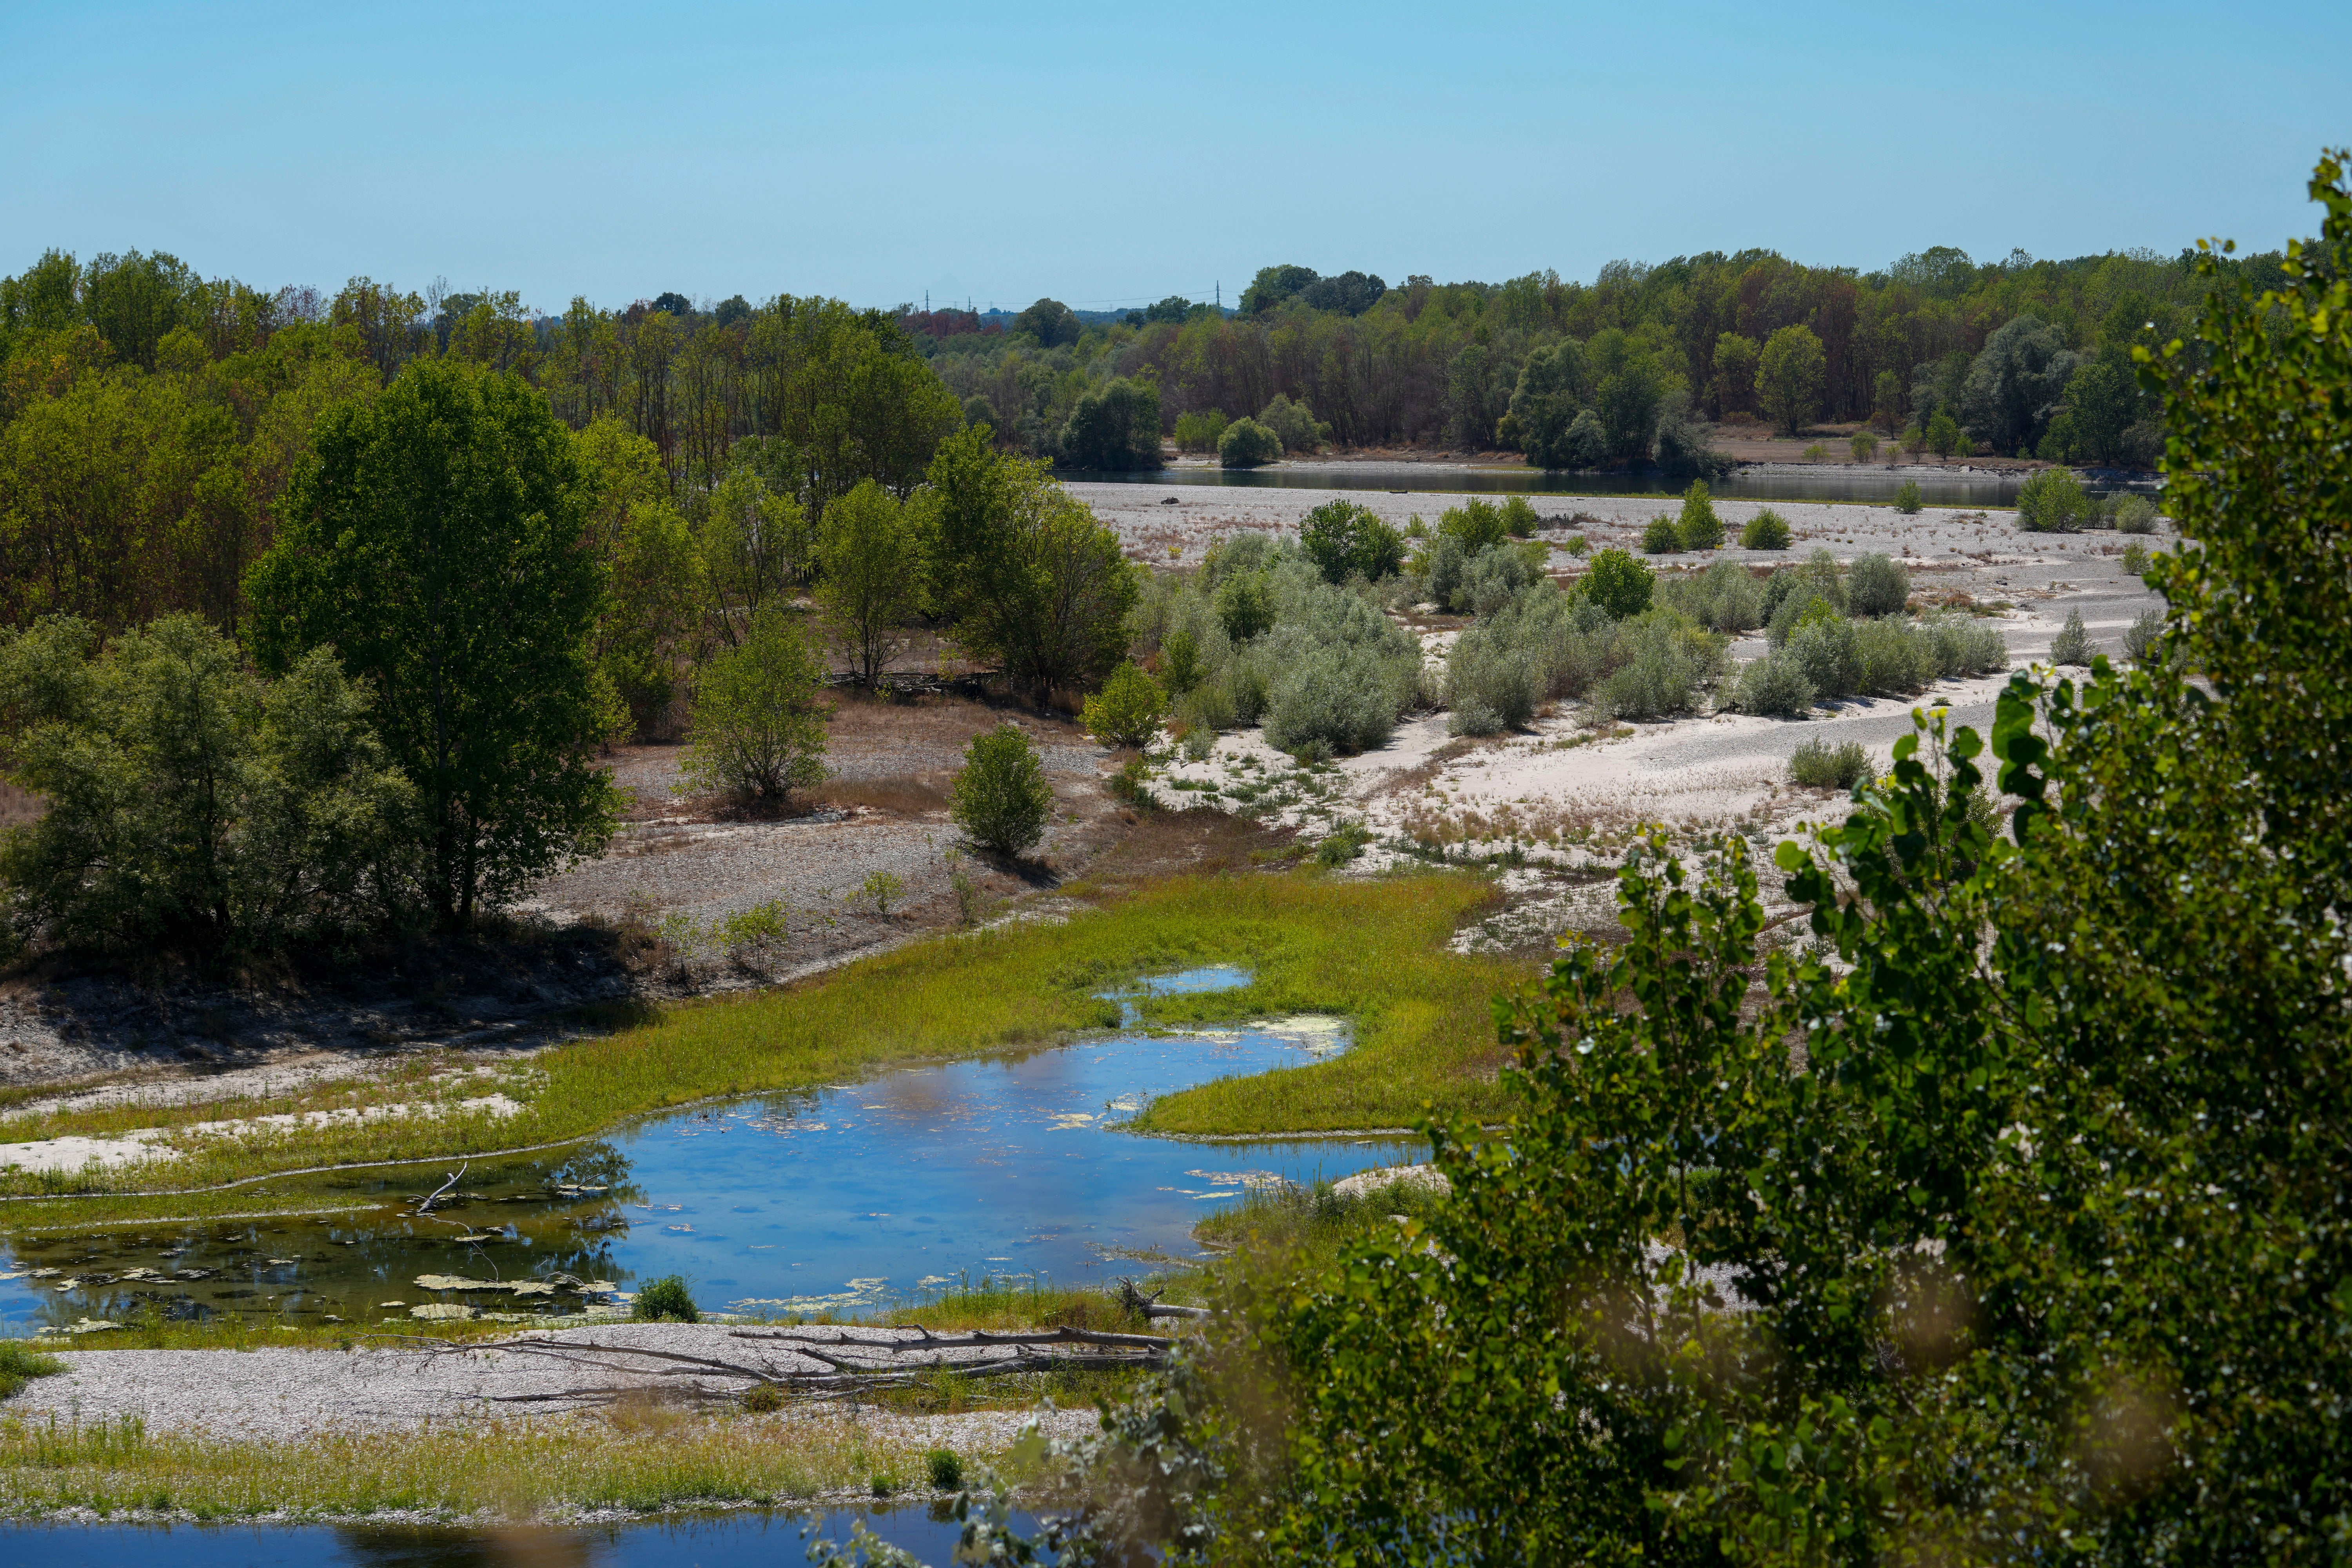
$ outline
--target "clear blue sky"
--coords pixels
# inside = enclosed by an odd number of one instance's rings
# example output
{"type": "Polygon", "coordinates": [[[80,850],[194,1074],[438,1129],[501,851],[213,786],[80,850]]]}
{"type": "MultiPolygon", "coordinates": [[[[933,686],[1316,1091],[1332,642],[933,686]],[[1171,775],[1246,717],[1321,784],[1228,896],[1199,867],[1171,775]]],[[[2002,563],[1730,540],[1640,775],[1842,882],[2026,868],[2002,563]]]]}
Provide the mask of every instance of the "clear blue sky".
{"type": "Polygon", "coordinates": [[[580,294],[609,306],[673,289],[695,297],[824,292],[866,305],[953,296],[1017,307],[1044,293],[1087,307],[1237,289],[1266,263],[1493,280],[1546,267],[1588,279],[1604,260],[1764,246],[1807,262],[1871,267],[1937,243],[1985,258],[2179,246],[2216,233],[2263,248],[2317,226],[2301,188],[2319,145],[2352,142],[2352,73],[2337,5],[188,5],[0,0],[0,271],[17,271],[50,245],[77,252],[163,247],[207,274],[333,288],[349,276],[517,289],[541,309],[580,294]]]}

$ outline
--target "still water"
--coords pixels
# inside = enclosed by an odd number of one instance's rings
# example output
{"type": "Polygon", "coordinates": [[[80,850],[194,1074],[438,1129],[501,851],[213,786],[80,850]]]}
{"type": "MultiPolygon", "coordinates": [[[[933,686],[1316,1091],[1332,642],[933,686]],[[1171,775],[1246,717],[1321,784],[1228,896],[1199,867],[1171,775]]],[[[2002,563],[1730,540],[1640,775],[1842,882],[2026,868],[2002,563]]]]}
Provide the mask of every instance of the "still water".
{"type": "MultiPolygon", "coordinates": [[[[168,1562],[175,1568],[736,1568],[803,1563],[810,1539],[848,1540],[852,1519],[862,1519],[872,1532],[934,1564],[948,1563],[960,1529],[942,1507],[813,1516],[761,1510],[586,1529],[525,1529],[507,1531],[381,1527],[272,1526],[0,1525],[0,1559],[42,1568],[117,1568],[123,1563],[168,1562]]],[[[1033,1521],[1016,1515],[1015,1526],[1026,1531],[1033,1521]]]]}
{"type": "MultiPolygon", "coordinates": [[[[1559,473],[1523,468],[1467,468],[1411,465],[1385,468],[1337,465],[1326,468],[1228,470],[1212,468],[1172,468],[1154,473],[1068,472],[1063,477],[1086,482],[1176,487],[1185,486],[1609,496],[1680,496],[1687,485],[1652,475],[1559,473]]],[[[1709,487],[1717,497],[1768,500],[1850,502],[1890,502],[1906,481],[1916,482],[1927,505],[1992,508],[2014,504],[2022,478],[1980,470],[1888,470],[1823,464],[1808,472],[1735,470],[1709,487]]],[[[2130,487],[2093,479],[2085,486],[2095,493],[2130,487]]]]}
{"type": "MultiPolygon", "coordinates": [[[[414,1322],[416,1308],[549,1317],[619,1310],[614,1295],[646,1279],[683,1274],[703,1309],[758,1314],[854,1313],[917,1300],[982,1277],[1090,1286],[1198,1258],[1192,1226],[1257,1184],[1332,1178],[1410,1157],[1412,1145],[1389,1139],[1233,1145],[1135,1136],[1119,1126],[1155,1096],[1221,1077],[1307,1066],[1346,1048],[1338,1021],[1307,1016],[1218,1031],[1154,1036],[1139,1028],[1023,1056],[892,1069],[863,1082],[710,1106],[647,1120],[607,1137],[551,1153],[467,1166],[452,1196],[421,1217],[415,1203],[446,1173],[440,1165],[378,1168],[308,1180],[321,1214],[185,1225],[50,1230],[0,1240],[0,1323],[10,1331],[153,1311],[178,1320],[234,1313],[262,1321],[414,1322]]],[[[1143,983],[1149,991],[1216,990],[1247,984],[1246,972],[1215,968],[1143,983]]]]}

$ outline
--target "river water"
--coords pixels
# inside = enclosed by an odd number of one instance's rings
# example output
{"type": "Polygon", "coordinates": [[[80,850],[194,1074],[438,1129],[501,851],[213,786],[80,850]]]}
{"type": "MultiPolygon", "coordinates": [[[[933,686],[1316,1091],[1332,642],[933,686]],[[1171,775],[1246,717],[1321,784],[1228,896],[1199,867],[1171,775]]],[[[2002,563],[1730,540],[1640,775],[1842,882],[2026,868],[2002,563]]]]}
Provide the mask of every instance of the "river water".
{"type": "MultiPolygon", "coordinates": [[[[1068,470],[1062,478],[1091,483],[1349,490],[1612,496],[1681,496],[1687,484],[1653,475],[1560,473],[1524,468],[1465,468],[1440,465],[1334,465],[1227,470],[1214,468],[1176,468],[1141,474],[1068,470]]],[[[1736,469],[1709,486],[1717,498],[1790,501],[1891,502],[1905,482],[1916,482],[1926,505],[1994,508],[2013,505],[2023,476],[1970,468],[1908,469],[1897,472],[1874,468],[1823,465],[1799,471],[1783,468],[1736,469]]],[[[2101,495],[2112,489],[2147,488],[2093,478],[2085,488],[2101,495]]]]}
{"type": "MultiPolygon", "coordinates": [[[[617,1311],[634,1282],[683,1274],[702,1309],[760,1315],[867,1312],[988,1279],[1092,1286],[1197,1260],[1192,1226],[1257,1184],[1334,1178],[1408,1157],[1412,1145],[1391,1139],[1205,1144],[1131,1134],[1120,1126],[1153,1097],[1216,1078],[1307,1066],[1346,1048],[1337,1020],[1305,1016],[1220,1032],[1154,1035],[1139,1028],[1020,1056],[895,1068],[861,1082],[713,1105],[654,1118],[561,1152],[467,1166],[451,1198],[420,1217],[415,1201],[446,1175],[443,1166],[380,1167],[304,1180],[321,1214],[252,1219],[55,1229],[0,1240],[0,1323],[9,1331],[157,1312],[174,1320],[236,1314],[259,1322],[413,1323],[417,1308],[550,1317],[617,1311]]],[[[1245,972],[1215,968],[1144,983],[1142,991],[1211,990],[1247,984],[1245,972]]]]}
{"type": "MultiPolygon", "coordinates": [[[[940,1507],[805,1515],[762,1510],[594,1528],[497,1531],[383,1527],[66,1524],[0,1525],[0,1552],[9,1561],[42,1568],[120,1568],[121,1563],[170,1562],[173,1568],[774,1568],[803,1562],[811,1539],[848,1540],[852,1520],[862,1520],[872,1532],[936,1565],[949,1563],[961,1527],[940,1507]]],[[[1032,1521],[1016,1515],[1015,1527],[1027,1531],[1032,1521]]]]}

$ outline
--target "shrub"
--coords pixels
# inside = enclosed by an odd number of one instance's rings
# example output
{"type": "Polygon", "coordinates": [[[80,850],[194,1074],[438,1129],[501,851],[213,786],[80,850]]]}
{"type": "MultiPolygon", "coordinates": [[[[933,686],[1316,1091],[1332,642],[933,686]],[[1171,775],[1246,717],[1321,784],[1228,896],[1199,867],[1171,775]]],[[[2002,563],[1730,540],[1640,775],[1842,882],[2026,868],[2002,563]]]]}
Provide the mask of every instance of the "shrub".
{"type": "Polygon", "coordinates": [[[2135,494],[2122,496],[2116,500],[2113,514],[2114,525],[2119,532],[2130,534],[2146,534],[2154,532],[2158,513],[2156,506],[2146,497],[2135,494]]]}
{"type": "Polygon", "coordinates": [[[2136,577],[2144,577],[2148,568],[2150,559],[2149,552],[2136,540],[2126,546],[2121,562],[2122,570],[2127,574],[2136,577]]]}
{"type": "Polygon", "coordinates": [[[1912,480],[1906,480],[1896,492],[1893,505],[1898,512],[1906,515],[1917,515],[1923,509],[1923,498],[1917,483],[1912,480]]]}
{"type": "Polygon", "coordinates": [[[1888,695],[1918,691],[1937,676],[1936,652],[1929,639],[1919,635],[1909,623],[1897,617],[1859,621],[1853,625],[1856,665],[1855,690],[1874,695],[1888,695]]]}
{"type": "Polygon", "coordinates": [[[749,1414],[769,1414],[782,1408],[785,1403],[783,1391],[772,1383],[759,1383],[746,1390],[740,1397],[740,1407],[749,1414]]]}
{"type": "Polygon", "coordinates": [[[760,800],[782,801],[794,790],[812,787],[826,777],[824,719],[830,710],[820,695],[824,678],[793,617],[772,606],[759,611],[742,645],[714,655],[697,678],[694,704],[679,769],[694,786],[760,800]]]}
{"type": "Polygon", "coordinates": [[[1388,671],[1377,656],[1363,648],[1343,646],[1313,647],[1280,668],[1272,684],[1271,702],[1264,722],[1266,742],[1283,751],[1308,757],[1360,752],[1387,740],[1400,708],[1388,688],[1388,671]]]}
{"type": "Polygon", "coordinates": [[[1650,606],[1654,590],[1654,575],[1644,564],[1624,550],[1612,548],[1601,552],[1595,557],[1581,584],[1586,597],[1614,619],[1624,620],[1639,615],[1650,606]]]}
{"type": "Polygon", "coordinates": [[[1744,548],[1767,551],[1783,551],[1790,548],[1793,536],[1790,525],[1777,511],[1768,507],[1759,510],[1742,531],[1739,542],[1744,548]]]}
{"type": "Polygon", "coordinates": [[[2053,638],[2051,650],[2052,663],[2057,666],[2089,666],[2094,655],[2094,646],[2078,610],[2072,610],[2060,632],[2053,638]]]}
{"type": "Polygon", "coordinates": [[[1201,682],[1202,673],[1199,639],[1189,630],[1179,628],[1162,638],[1160,648],[1160,676],[1162,683],[1171,697],[1180,699],[1201,682]]]}
{"type": "Polygon", "coordinates": [[[973,738],[965,754],[965,764],[952,782],[951,818],[976,845],[1002,855],[1017,855],[1041,841],[1054,799],[1038,754],[1019,725],[1007,721],[973,738]]]}
{"type": "Polygon", "coordinates": [[[963,1467],[960,1457],[950,1449],[931,1449],[925,1456],[926,1474],[932,1489],[940,1492],[959,1491],[963,1486],[963,1467]]]}
{"type": "Polygon", "coordinates": [[[1916,625],[1916,634],[1931,648],[1935,675],[1941,677],[1984,675],[2007,669],[2009,661],[2005,637],[1999,626],[1964,615],[1951,614],[1923,617],[1916,625]]]}
{"type": "Polygon", "coordinates": [[[1300,522],[1300,548],[1331,583],[1339,584],[1357,574],[1374,583],[1394,575],[1403,563],[1405,550],[1403,536],[1368,508],[1339,498],[1311,510],[1300,522]]]}
{"type": "Polygon", "coordinates": [[[1121,471],[1162,468],[1159,391],[1153,381],[1119,378],[1079,395],[1060,436],[1061,460],[1082,468],[1121,471]]]}
{"type": "Polygon", "coordinates": [[[58,1358],[36,1350],[19,1341],[0,1341],[0,1400],[5,1400],[17,1393],[31,1380],[56,1374],[65,1370],[66,1363],[58,1358]]]}
{"type": "Polygon", "coordinates": [[[1524,495],[1513,494],[1503,502],[1500,510],[1507,530],[1511,537],[1523,539],[1531,537],[1537,532],[1540,521],[1532,504],[1524,495]]]}
{"type": "Polygon", "coordinates": [[[1181,451],[1197,453],[1216,451],[1228,422],[1221,411],[1213,409],[1205,411],[1187,412],[1178,416],[1173,433],[1175,442],[1181,451]]]}
{"type": "Polygon", "coordinates": [[[1213,605],[1226,637],[1237,645],[1265,634],[1275,624],[1276,613],[1270,584],[1263,573],[1239,572],[1226,577],[1217,585],[1213,605]]]}
{"type": "Polygon", "coordinates": [[[1817,602],[1798,620],[1783,646],[1783,651],[1801,669],[1819,699],[1834,699],[1850,695],[1861,689],[1863,674],[1859,639],[1854,624],[1817,602]]]}
{"type": "Polygon", "coordinates": [[[1845,580],[1850,611],[1857,616],[1874,617],[1901,612],[1909,599],[1910,584],[1906,569],[1885,553],[1872,552],[1858,556],[1848,570],[1845,580]]]}
{"type": "Polygon", "coordinates": [[[1791,756],[1789,771],[1791,783],[1807,788],[1849,789],[1868,774],[1869,758],[1863,745],[1853,742],[1832,746],[1816,738],[1801,745],[1791,756]]]}
{"type": "Polygon", "coordinates": [[[2124,652],[2136,663],[2147,663],[2165,628],[2165,616],[2162,611],[2151,608],[2145,611],[2131,623],[2123,635],[2124,652]]]}
{"type": "Polygon", "coordinates": [[[1335,868],[1360,858],[1365,846],[1372,837],[1370,830],[1360,822],[1344,823],[1318,843],[1315,856],[1317,865],[1328,868],[1335,868]]]}
{"type": "Polygon", "coordinates": [[[1867,462],[1874,459],[1879,443],[1875,436],[1867,431],[1862,431],[1854,434],[1850,442],[1850,451],[1854,461],[1858,463],[1867,462]]]}
{"type": "Polygon", "coordinates": [[[1439,536],[1457,538],[1465,552],[1472,553],[1502,543],[1511,536],[1505,510],[1482,498],[1473,498],[1460,506],[1447,509],[1442,515],[1438,530],[1439,536]]]}
{"type": "Polygon", "coordinates": [[[1282,456],[1283,442],[1277,434],[1254,419],[1243,417],[1227,426],[1220,437],[1217,448],[1221,467],[1236,468],[1253,468],[1275,461],[1282,456]]]}
{"type": "Polygon", "coordinates": [[[1727,634],[1748,631],[1762,624],[1764,587],[1746,568],[1734,562],[1719,561],[1694,577],[1667,580],[1663,588],[1666,602],[1710,630],[1727,634]]]}
{"type": "Polygon", "coordinates": [[[1085,700],[1081,721],[1087,732],[1107,745],[1141,749],[1150,743],[1166,710],[1165,697],[1160,686],[1130,661],[1114,671],[1100,691],[1085,700]]]}
{"type": "Polygon", "coordinates": [[[1651,611],[1621,627],[1617,654],[1624,661],[1595,688],[1594,704],[1614,718],[1648,720],[1694,710],[1704,684],[1721,675],[1725,658],[1722,643],[1668,611],[1651,611]]]}
{"type": "Polygon", "coordinates": [[[868,479],[824,510],[819,552],[823,572],[816,592],[835,634],[864,684],[872,688],[902,644],[898,630],[920,607],[920,544],[916,521],[890,492],[868,479]]]}
{"type": "Polygon", "coordinates": [[[870,873],[861,884],[860,890],[875,903],[877,915],[887,919],[890,904],[900,900],[905,892],[905,883],[901,878],[890,871],[878,869],[870,873]]]}
{"type": "Polygon", "coordinates": [[[1580,533],[1570,536],[1564,541],[1561,547],[1570,554],[1579,557],[1584,556],[1590,549],[1590,542],[1586,536],[1580,533]]]}
{"type": "Polygon", "coordinates": [[[691,1296],[688,1282],[679,1275],[661,1277],[644,1285],[635,1293],[632,1305],[632,1321],[674,1321],[695,1323],[700,1321],[699,1312],[691,1296]]]}
{"type": "Polygon", "coordinates": [[[1815,693],[1801,667],[1783,650],[1750,662],[1743,668],[1732,704],[1741,711],[1759,716],[1801,714],[1812,707],[1815,693]]]}
{"type": "Polygon", "coordinates": [[[1645,526],[1642,538],[1643,552],[1654,554],[1676,552],[1683,548],[1679,528],[1674,519],[1660,513],[1645,526]]]}
{"type": "Polygon", "coordinates": [[[1539,577],[1538,573],[1516,548],[1493,547],[1478,552],[1468,559],[1450,596],[1450,608],[1482,616],[1490,614],[1539,577]]]}
{"type": "Polygon", "coordinates": [[[1817,462],[1828,460],[1829,453],[1825,444],[1814,443],[1807,447],[1802,453],[1803,458],[1808,461],[1817,462]]]}
{"type": "Polygon", "coordinates": [[[1482,624],[1463,633],[1450,652],[1445,680],[1451,733],[1481,736],[1525,726],[1533,716],[1538,695],[1538,677],[1526,652],[1511,644],[1507,632],[1491,632],[1482,624]]]}
{"type": "Polygon", "coordinates": [[[2091,517],[2095,505],[2071,470],[2054,468],[2037,471],[2021,485],[2017,500],[2019,526],[2024,531],[2074,531],[2084,526],[2091,517]]]}
{"type": "Polygon", "coordinates": [[[1687,551],[1704,551],[1720,548],[1725,537],[1724,525],[1714,509],[1706,483],[1694,479],[1686,490],[1676,525],[1676,532],[1681,548],[1687,551]]]}

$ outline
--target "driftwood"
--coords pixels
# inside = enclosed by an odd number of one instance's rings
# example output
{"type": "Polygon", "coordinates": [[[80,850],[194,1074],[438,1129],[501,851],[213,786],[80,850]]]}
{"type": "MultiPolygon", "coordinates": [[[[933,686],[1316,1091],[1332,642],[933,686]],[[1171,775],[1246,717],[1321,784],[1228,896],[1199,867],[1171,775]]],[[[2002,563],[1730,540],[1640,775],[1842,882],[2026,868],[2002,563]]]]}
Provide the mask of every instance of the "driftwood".
{"type": "Polygon", "coordinates": [[[421,1216],[428,1214],[436,1201],[457,1185],[467,1167],[467,1163],[461,1162],[458,1171],[450,1173],[441,1186],[420,1201],[415,1214],[421,1216]]]}
{"type": "Polygon", "coordinates": [[[761,1386],[809,1400],[853,1399],[865,1393],[911,1384],[925,1375],[946,1373],[976,1379],[1023,1373],[1164,1367],[1173,1341],[1159,1336],[1065,1328],[1041,1331],[938,1334],[919,1327],[911,1336],[863,1336],[835,1329],[731,1330],[730,1339],[772,1347],[782,1354],[772,1358],[754,1352],[735,1359],[623,1344],[601,1344],[529,1335],[485,1344],[432,1341],[436,1352],[476,1352],[488,1348],[562,1363],[601,1374],[596,1382],[567,1389],[487,1397],[489,1403],[583,1405],[606,1404],[657,1387],[698,1402],[730,1399],[761,1386]],[[636,1381],[624,1384],[607,1381],[615,1373],[636,1381]]]}
{"type": "Polygon", "coordinates": [[[1149,1321],[1165,1319],[1202,1320],[1212,1315],[1207,1310],[1160,1304],[1160,1297],[1164,1294],[1164,1288],[1147,1296],[1140,1292],[1130,1279],[1121,1278],[1119,1300],[1123,1309],[1149,1321]]]}

